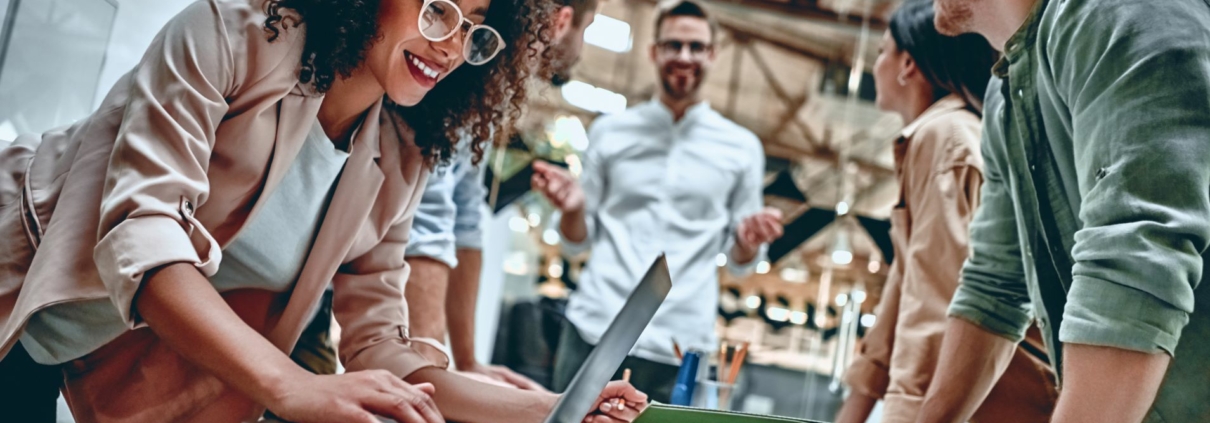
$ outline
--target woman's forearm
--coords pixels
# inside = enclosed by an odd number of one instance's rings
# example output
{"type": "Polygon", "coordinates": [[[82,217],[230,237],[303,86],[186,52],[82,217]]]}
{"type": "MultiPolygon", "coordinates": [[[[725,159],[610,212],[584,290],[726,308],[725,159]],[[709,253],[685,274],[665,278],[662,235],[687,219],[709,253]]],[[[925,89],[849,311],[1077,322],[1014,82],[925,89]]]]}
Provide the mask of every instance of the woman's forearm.
{"type": "Polygon", "coordinates": [[[203,275],[191,264],[180,263],[164,266],[147,276],[135,300],[136,310],[160,339],[189,361],[212,373],[232,387],[265,406],[272,406],[279,387],[292,378],[306,376],[306,372],[295,364],[264,337],[241,320],[203,275]]]}
{"type": "Polygon", "coordinates": [[[436,391],[433,397],[441,413],[447,420],[469,423],[541,423],[553,408],[558,399],[557,395],[545,392],[528,391],[482,383],[444,370],[430,367],[415,372],[404,379],[411,384],[430,383],[435,386],[436,391]]]}
{"type": "Polygon", "coordinates": [[[1011,361],[1016,343],[987,331],[965,320],[958,318],[949,318],[936,372],[925,397],[917,423],[932,423],[968,421],[988,395],[1011,361]]]}

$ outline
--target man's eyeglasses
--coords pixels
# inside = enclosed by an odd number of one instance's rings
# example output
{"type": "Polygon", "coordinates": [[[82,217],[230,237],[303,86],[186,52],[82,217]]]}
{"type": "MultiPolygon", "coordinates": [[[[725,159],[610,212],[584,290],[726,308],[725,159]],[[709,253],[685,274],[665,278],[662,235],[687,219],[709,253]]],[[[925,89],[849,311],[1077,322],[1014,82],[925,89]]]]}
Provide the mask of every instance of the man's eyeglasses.
{"type": "Polygon", "coordinates": [[[418,17],[421,34],[427,39],[434,42],[440,42],[459,34],[460,30],[463,37],[463,55],[467,63],[474,65],[481,65],[489,61],[505,48],[504,40],[496,30],[486,25],[477,25],[465,18],[457,5],[449,0],[426,0],[418,17]]]}
{"type": "Polygon", "coordinates": [[[677,40],[662,40],[657,43],[657,48],[659,53],[667,57],[679,55],[684,49],[688,48],[690,56],[696,58],[701,58],[706,56],[714,47],[710,44],[696,41],[688,42],[677,40]]]}

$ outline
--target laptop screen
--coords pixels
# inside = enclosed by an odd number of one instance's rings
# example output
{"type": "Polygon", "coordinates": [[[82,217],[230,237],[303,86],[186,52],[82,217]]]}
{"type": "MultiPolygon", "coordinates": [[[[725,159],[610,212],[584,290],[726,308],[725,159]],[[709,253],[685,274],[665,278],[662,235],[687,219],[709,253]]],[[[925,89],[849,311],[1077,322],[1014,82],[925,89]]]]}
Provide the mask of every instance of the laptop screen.
{"type": "Polygon", "coordinates": [[[665,255],[661,255],[652,265],[613,321],[604,333],[599,342],[582,365],[567,389],[544,423],[580,423],[589,412],[603,390],[636,343],[671,289],[672,284],[665,255]]]}

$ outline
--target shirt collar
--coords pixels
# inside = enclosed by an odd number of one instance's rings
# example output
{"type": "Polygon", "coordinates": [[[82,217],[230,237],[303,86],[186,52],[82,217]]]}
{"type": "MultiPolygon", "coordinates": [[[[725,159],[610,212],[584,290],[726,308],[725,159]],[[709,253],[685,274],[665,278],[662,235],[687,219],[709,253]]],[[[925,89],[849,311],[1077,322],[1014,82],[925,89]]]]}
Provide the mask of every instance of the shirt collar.
{"type": "Polygon", "coordinates": [[[910,139],[914,136],[916,132],[925,122],[929,121],[938,116],[949,112],[966,108],[967,104],[963,98],[956,94],[951,94],[937,101],[923,112],[922,114],[904,128],[900,134],[902,140],[910,139]]]}
{"type": "Polygon", "coordinates": [[[939,100],[932,105],[923,113],[908,125],[901,131],[900,136],[896,141],[893,149],[896,167],[896,169],[902,169],[903,163],[906,157],[910,141],[923,124],[936,118],[944,114],[959,110],[965,109],[967,105],[966,101],[958,94],[951,94],[939,100]]]}
{"type": "Polygon", "coordinates": [[[673,113],[657,96],[649,102],[660,117],[673,124],[678,124],[698,118],[699,116],[712,110],[708,101],[703,100],[687,108],[685,113],[682,117],[680,121],[674,121],[674,117],[673,113]]]}
{"type": "Polygon", "coordinates": [[[993,72],[997,77],[1004,78],[1008,77],[1008,64],[1032,48],[1037,38],[1038,30],[1041,20],[1040,18],[1050,0],[1037,0],[1031,11],[1022,25],[1006,43],[1004,54],[993,67],[993,72]]]}

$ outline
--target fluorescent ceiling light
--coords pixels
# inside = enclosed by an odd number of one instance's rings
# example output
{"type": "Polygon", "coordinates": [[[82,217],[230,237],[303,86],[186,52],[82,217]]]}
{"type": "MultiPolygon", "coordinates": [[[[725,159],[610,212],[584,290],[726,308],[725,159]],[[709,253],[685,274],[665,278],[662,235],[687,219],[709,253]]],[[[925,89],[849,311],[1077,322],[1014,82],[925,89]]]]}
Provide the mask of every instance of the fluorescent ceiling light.
{"type": "Polygon", "coordinates": [[[545,243],[550,245],[554,245],[560,242],[560,236],[558,232],[553,229],[546,229],[543,234],[542,238],[545,243]]]}
{"type": "Polygon", "coordinates": [[[762,301],[760,297],[755,295],[752,295],[746,298],[746,306],[751,309],[755,309],[759,307],[762,301]]]}
{"type": "Polygon", "coordinates": [[[588,146],[589,142],[583,122],[577,117],[573,116],[559,116],[554,123],[554,129],[551,135],[551,144],[557,147],[568,144],[573,148],[580,151],[585,150],[588,146]]]}
{"type": "Polygon", "coordinates": [[[808,317],[806,313],[799,311],[792,311],[790,315],[790,319],[791,323],[798,325],[802,325],[806,324],[808,317]]]}
{"type": "Polygon", "coordinates": [[[806,283],[809,276],[808,272],[805,270],[788,267],[781,269],[779,277],[788,282],[799,283],[806,283]]]}
{"type": "Polygon", "coordinates": [[[526,219],[519,216],[515,216],[509,219],[509,225],[510,229],[516,232],[526,232],[529,227],[528,222],[526,219]]]}
{"type": "Polygon", "coordinates": [[[789,320],[790,316],[790,310],[784,308],[778,307],[772,307],[767,310],[767,317],[771,320],[779,322],[785,322],[789,320]]]}
{"type": "Polygon", "coordinates": [[[770,270],[771,266],[768,261],[762,261],[757,264],[756,269],[756,273],[761,274],[767,274],[770,270]]]}
{"type": "Polygon", "coordinates": [[[585,30],[584,37],[584,41],[589,44],[594,45],[613,52],[620,53],[628,52],[632,49],[633,39],[631,32],[631,26],[627,22],[620,20],[601,14],[597,14],[593,23],[585,30]]]}
{"type": "Polygon", "coordinates": [[[579,81],[571,81],[562,87],[561,92],[563,97],[569,104],[588,111],[604,113],[616,113],[624,111],[627,106],[627,100],[623,95],[579,81]]]}
{"type": "Polygon", "coordinates": [[[853,259],[853,255],[851,252],[844,250],[837,250],[832,252],[832,256],[831,257],[833,262],[838,265],[847,265],[851,263],[853,259]]]}
{"type": "Polygon", "coordinates": [[[851,297],[853,301],[859,304],[863,303],[867,297],[866,292],[861,290],[857,290],[852,292],[851,297]]]}

